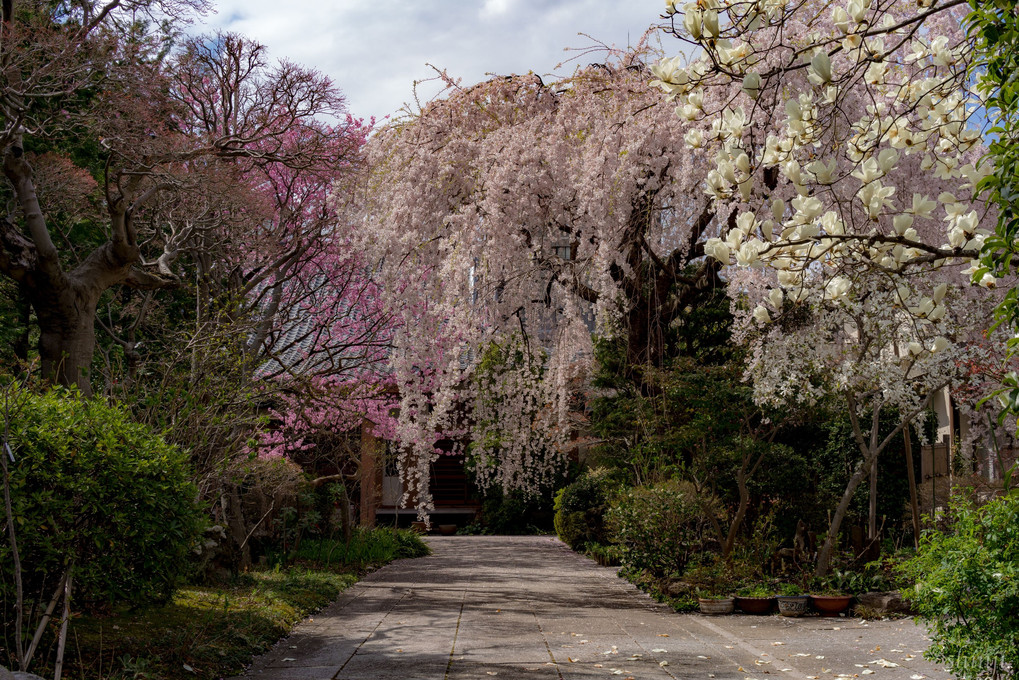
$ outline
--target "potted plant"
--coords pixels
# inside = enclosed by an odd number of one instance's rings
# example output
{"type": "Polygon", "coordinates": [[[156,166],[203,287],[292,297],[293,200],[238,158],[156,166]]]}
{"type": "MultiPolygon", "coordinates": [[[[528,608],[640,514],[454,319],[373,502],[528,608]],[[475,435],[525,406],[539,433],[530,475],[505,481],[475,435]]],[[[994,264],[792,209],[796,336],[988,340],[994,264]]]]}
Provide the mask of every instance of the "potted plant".
{"type": "Polygon", "coordinates": [[[852,575],[836,570],[829,578],[818,583],[817,587],[811,589],[810,599],[813,606],[822,616],[836,616],[846,611],[852,603],[853,597],[847,594],[847,585],[852,575]]]}
{"type": "Polygon", "coordinates": [[[787,583],[781,585],[777,598],[779,613],[783,616],[795,617],[803,615],[807,610],[809,602],[809,596],[802,594],[802,590],[797,584],[787,583]]]}
{"type": "Polygon", "coordinates": [[[712,615],[731,614],[734,609],[734,598],[717,593],[712,589],[707,591],[698,589],[698,601],[699,609],[702,614],[712,615]]]}
{"type": "Polygon", "coordinates": [[[766,614],[771,613],[775,605],[776,599],[773,590],[769,587],[763,584],[755,584],[757,585],[743,588],[737,592],[735,599],[735,606],[745,613],[750,614],[766,614]]]}

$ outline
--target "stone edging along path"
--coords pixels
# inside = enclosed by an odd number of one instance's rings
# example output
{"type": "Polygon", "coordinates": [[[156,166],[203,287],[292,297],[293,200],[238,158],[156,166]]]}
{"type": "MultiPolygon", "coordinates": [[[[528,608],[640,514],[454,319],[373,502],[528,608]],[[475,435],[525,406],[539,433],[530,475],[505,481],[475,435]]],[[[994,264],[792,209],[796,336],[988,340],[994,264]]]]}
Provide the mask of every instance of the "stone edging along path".
{"type": "Polygon", "coordinates": [[[601,567],[550,537],[429,537],[433,555],[415,560],[399,560],[373,573],[341,595],[336,602],[301,624],[294,633],[253,664],[245,677],[267,680],[441,680],[543,678],[564,680],[596,678],[739,680],[842,680],[870,676],[866,680],[947,680],[952,676],[921,658],[928,643],[923,630],[909,620],[867,622],[858,619],[680,615],[657,603],[615,574],[615,569],[601,567]]]}

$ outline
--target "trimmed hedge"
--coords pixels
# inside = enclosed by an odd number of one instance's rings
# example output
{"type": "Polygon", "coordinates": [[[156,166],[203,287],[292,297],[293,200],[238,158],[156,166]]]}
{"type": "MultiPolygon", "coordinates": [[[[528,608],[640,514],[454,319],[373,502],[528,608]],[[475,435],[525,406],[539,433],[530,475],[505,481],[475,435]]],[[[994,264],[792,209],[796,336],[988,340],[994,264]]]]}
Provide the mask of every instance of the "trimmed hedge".
{"type": "MultiPolygon", "coordinates": [[[[189,554],[194,547],[204,522],[185,454],[131,419],[127,410],[98,399],[85,399],[73,390],[55,389],[42,394],[19,393],[10,424],[10,442],[17,460],[9,462],[12,504],[22,568],[26,604],[38,597],[47,600],[68,565],[73,563],[74,607],[167,601],[189,567],[189,554]]],[[[0,547],[0,592],[5,630],[12,630],[15,604],[12,554],[7,540],[0,547]]]]}

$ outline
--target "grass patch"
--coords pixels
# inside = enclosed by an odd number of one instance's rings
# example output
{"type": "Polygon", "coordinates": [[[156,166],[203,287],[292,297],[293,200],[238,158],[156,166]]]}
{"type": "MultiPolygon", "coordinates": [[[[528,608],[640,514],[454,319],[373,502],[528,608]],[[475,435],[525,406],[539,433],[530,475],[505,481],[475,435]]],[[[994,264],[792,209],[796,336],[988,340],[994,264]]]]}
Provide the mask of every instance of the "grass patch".
{"type": "MultiPolygon", "coordinates": [[[[74,616],[69,630],[64,677],[70,680],[167,680],[185,678],[211,680],[237,674],[258,654],[268,649],[304,617],[330,603],[366,571],[397,558],[429,554],[426,546],[413,532],[381,529],[355,532],[349,546],[340,541],[306,541],[292,557],[292,566],[245,573],[223,584],[181,587],[166,605],[119,611],[106,616],[74,616]]],[[[39,650],[38,659],[53,659],[53,646],[39,650]]],[[[51,668],[35,667],[31,670],[44,676],[53,674],[51,668]]]]}

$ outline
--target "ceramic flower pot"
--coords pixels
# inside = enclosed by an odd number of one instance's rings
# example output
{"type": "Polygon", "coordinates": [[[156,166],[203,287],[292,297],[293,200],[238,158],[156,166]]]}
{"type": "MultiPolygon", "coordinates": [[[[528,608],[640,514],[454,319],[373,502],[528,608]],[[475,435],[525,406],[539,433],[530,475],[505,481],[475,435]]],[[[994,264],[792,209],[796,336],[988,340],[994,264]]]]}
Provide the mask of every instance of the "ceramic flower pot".
{"type": "Polygon", "coordinates": [[[852,596],[844,595],[811,595],[810,597],[812,606],[823,616],[836,616],[848,609],[852,601],[852,596]]]}
{"type": "Polygon", "coordinates": [[[774,596],[764,597],[742,597],[738,596],[734,598],[736,607],[745,613],[759,615],[768,614],[772,612],[774,608],[776,600],[774,596]]]}
{"type": "Polygon", "coordinates": [[[701,614],[716,615],[731,614],[734,609],[734,598],[698,598],[699,607],[701,614]]]}
{"type": "Polygon", "coordinates": [[[807,595],[783,596],[781,595],[777,597],[779,612],[782,616],[795,617],[801,616],[807,612],[810,597],[807,595]]]}

